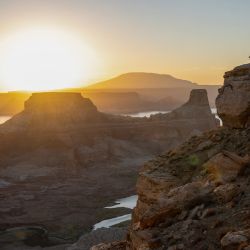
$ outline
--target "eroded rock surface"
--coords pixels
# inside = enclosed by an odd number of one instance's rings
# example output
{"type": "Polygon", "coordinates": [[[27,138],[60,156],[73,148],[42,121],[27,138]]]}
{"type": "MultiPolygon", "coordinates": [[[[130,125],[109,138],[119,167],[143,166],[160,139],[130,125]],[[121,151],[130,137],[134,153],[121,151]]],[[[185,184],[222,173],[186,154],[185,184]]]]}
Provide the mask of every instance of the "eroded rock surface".
{"type": "Polygon", "coordinates": [[[128,249],[236,249],[245,249],[250,243],[249,233],[250,217],[250,185],[249,181],[250,173],[250,129],[230,129],[222,128],[218,130],[206,133],[200,137],[194,137],[175,150],[162,155],[146,164],[140,175],[137,185],[139,197],[137,205],[133,213],[133,220],[127,243],[128,249]],[[206,141],[211,141],[206,147],[199,148],[206,141]]]}
{"type": "Polygon", "coordinates": [[[180,146],[145,164],[137,183],[138,200],[137,205],[133,212],[132,224],[129,232],[126,248],[133,250],[148,250],[153,249],[164,250],[183,249],[188,250],[195,249],[199,250],[222,249],[229,250],[240,249],[245,250],[250,249],[250,167],[250,132],[249,123],[250,115],[249,111],[250,91],[250,65],[243,65],[225,74],[225,81],[224,86],[220,91],[217,101],[218,112],[223,121],[224,127],[191,138],[180,146]]]}
{"type": "Polygon", "coordinates": [[[225,73],[224,78],[225,78],[224,85],[219,91],[219,94],[216,100],[216,103],[218,114],[223,121],[224,126],[236,128],[242,128],[250,126],[250,68],[250,64],[247,64],[236,67],[231,71],[225,73]]]}
{"type": "MultiPolygon", "coordinates": [[[[217,101],[218,112],[223,121],[224,127],[204,133],[200,136],[194,136],[180,146],[146,163],[139,176],[137,183],[138,202],[136,207],[133,211],[132,222],[127,238],[126,249],[135,250],[194,250],[215,250],[219,249],[230,250],[250,250],[250,130],[249,123],[250,115],[249,111],[250,91],[250,64],[237,67],[232,71],[226,73],[224,86],[220,91],[217,101]]],[[[188,110],[183,109],[184,114],[189,114],[188,110]]]]}
{"type": "MultiPolygon", "coordinates": [[[[216,127],[215,117],[210,113],[206,116],[187,117],[182,115],[164,118],[134,118],[110,115],[99,112],[91,101],[73,93],[42,93],[33,95],[26,103],[24,111],[11,119],[0,127],[0,177],[1,183],[9,183],[0,187],[0,231],[4,233],[10,228],[24,226],[33,226],[38,225],[46,228],[50,242],[54,244],[67,244],[74,241],[85,232],[89,232],[94,224],[102,220],[122,215],[127,212],[120,208],[108,212],[104,207],[117,199],[134,194],[134,188],[138,170],[142,163],[154,156],[181,143],[193,134],[198,134],[216,127]]],[[[190,104],[185,105],[185,109],[195,110],[193,101],[198,96],[192,94],[190,104]]],[[[210,110],[206,99],[201,108],[210,110]]],[[[200,98],[204,100],[204,95],[200,98]]]]}
{"type": "Polygon", "coordinates": [[[203,123],[212,128],[216,128],[219,124],[219,120],[215,119],[215,115],[211,113],[211,110],[209,104],[207,93],[207,91],[203,89],[195,89],[191,91],[189,99],[187,102],[178,108],[169,113],[165,114],[157,114],[151,117],[151,119],[158,120],[167,120],[168,122],[175,121],[190,123],[189,124],[185,126],[191,126],[192,120],[195,124],[198,120],[201,126],[202,122],[203,123]]]}

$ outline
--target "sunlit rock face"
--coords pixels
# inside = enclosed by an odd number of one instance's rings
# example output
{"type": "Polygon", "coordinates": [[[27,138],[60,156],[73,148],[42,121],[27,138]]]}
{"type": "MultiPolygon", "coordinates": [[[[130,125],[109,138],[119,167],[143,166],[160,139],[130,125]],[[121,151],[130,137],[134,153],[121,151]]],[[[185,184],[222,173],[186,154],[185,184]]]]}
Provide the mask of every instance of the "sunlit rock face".
{"type": "Polygon", "coordinates": [[[219,91],[219,94],[216,100],[216,103],[218,114],[221,118],[223,122],[224,126],[235,128],[242,128],[250,126],[250,64],[247,64],[236,67],[231,71],[225,73],[224,78],[225,78],[224,85],[219,91]]]}

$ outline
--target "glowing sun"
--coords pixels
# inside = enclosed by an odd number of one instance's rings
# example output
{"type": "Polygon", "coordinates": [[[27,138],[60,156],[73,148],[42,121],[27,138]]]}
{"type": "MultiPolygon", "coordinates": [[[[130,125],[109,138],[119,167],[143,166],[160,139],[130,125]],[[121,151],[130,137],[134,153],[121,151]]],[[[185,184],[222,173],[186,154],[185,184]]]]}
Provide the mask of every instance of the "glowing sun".
{"type": "Polygon", "coordinates": [[[8,36],[0,45],[0,79],[6,89],[11,90],[26,90],[39,91],[57,89],[77,86],[78,85],[88,79],[91,75],[96,65],[96,57],[94,52],[92,49],[85,45],[83,39],[68,32],[56,29],[54,30],[42,28],[40,29],[35,29],[23,30],[8,36]]]}

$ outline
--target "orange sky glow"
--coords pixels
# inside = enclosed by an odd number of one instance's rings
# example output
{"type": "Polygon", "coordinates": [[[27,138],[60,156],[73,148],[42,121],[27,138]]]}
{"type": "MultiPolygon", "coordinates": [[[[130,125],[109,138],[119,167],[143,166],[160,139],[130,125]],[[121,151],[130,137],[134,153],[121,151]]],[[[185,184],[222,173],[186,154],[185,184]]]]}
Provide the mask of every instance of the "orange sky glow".
{"type": "Polygon", "coordinates": [[[9,0],[0,2],[0,90],[42,90],[59,88],[83,86],[128,72],[150,72],[168,74],[200,84],[222,84],[224,72],[231,69],[236,65],[248,62],[250,33],[245,32],[244,27],[249,27],[250,19],[247,11],[250,7],[250,3],[246,1],[239,6],[237,0],[223,0],[200,1],[196,0],[184,1],[179,0],[175,1],[166,0],[152,1],[147,0],[127,1],[104,0],[104,1],[57,0],[51,1],[9,0]],[[232,13],[237,16],[232,19],[232,13]]]}

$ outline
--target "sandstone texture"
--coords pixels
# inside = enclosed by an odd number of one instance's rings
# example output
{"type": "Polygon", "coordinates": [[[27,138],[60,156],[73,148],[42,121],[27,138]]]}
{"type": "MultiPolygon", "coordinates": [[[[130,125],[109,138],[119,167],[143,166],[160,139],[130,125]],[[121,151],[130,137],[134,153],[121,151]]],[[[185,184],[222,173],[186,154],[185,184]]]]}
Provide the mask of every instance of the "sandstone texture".
{"type": "Polygon", "coordinates": [[[250,249],[250,237],[249,233],[250,227],[250,142],[249,114],[250,88],[249,73],[250,65],[244,65],[226,73],[224,86],[219,92],[217,103],[218,112],[223,121],[224,127],[191,138],[180,146],[147,163],[141,172],[137,184],[137,191],[139,196],[136,208],[134,210],[132,224],[128,235],[127,248],[139,250],[146,249],[198,249],[202,250],[219,249],[250,249]]]}
{"type": "MultiPolygon", "coordinates": [[[[249,104],[250,88],[249,73],[250,65],[243,65],[226,74],[224,87],[220,91],[217,101],[218,112],[223,121],[224,126],[191,138],[179,146],[146,163],[140,173],[137,183],[138,202],[133,212],[132,221],[127,238],[126,250],[204,250],[250,250],[250,149],[249,104]]],[[[169,114],[176,117],[183,111],[185,115],[192,117],[192,113],[183,110],[169,114]]],[[[199,102],[199,98],[195,98],[188,103],[199,102]]],[[[103,249],[116,249],[109,246],[103,249]]]]}
{"type": "Polygon", "coordinates": [[[119,198],[130,196],[135,193],[135,185],[137,174],[142,163],[159,154],[178,145],[194,134],[199,134],[217,127],[216,118],[211,114],[205,92],[201,90],[192,92],[189,102],[183,107],[190,115],[186,117],[181,108],[174,112],[179,114],[165,117],[137,118],[118,116],[101,113],[89,99],[83,98],[79,93],[43,93],[33,94],[25,104],[24,110],[5,123],[0,126],[0,184],[0,240],[4,244],[9,244],[15,241],[33,244],[32,236],[37,236],[37,230],[33,228],[38,226],[46,231],[46,235],[35,242],[42,247],[49,247],[53,245],[59,245],[72,244],[82,235],[91,231],[93,225],[100,221],[129,213],[127,209],[119,208],[110,210],[103,208],[119,198]],[[7,237],[8,230],[21,228],[20,234],[26,238],[18,238],[14,232],[7,237]],[[195,116],[197,104],[202,111],[202,117],[195,116]]]}
{"type": "Polygon", "coordinates": [[[127,248],[133,249],[244,249],[250,244],[248,232],[250,223],[249,219],[250,209],[249,197],[250,187],[249,179],[250,173],[250,129],[236,129],[222,128],[217,130],[206,133],[199,137],[194,137],[179,147],[145,164],[137,183],[137,191],[139,195],[138,203],[133,213],[133,220],[129,234],[127,248]],[[200,147],[204,142],[208,142],[205,147],[200,147]]]}
{"type": "Polygon", "coordinates": [[[250,114],[250,64],[247,64],[236,67],[231,71],[225,73],[224,77],[225,79],[223,87],[219,90],[219,94],[216,100],[216,103],[218,114],[223,121],[224,126],[235,128],[242,128],[250,126],[250,118],[249,120],[250,114]]]}

